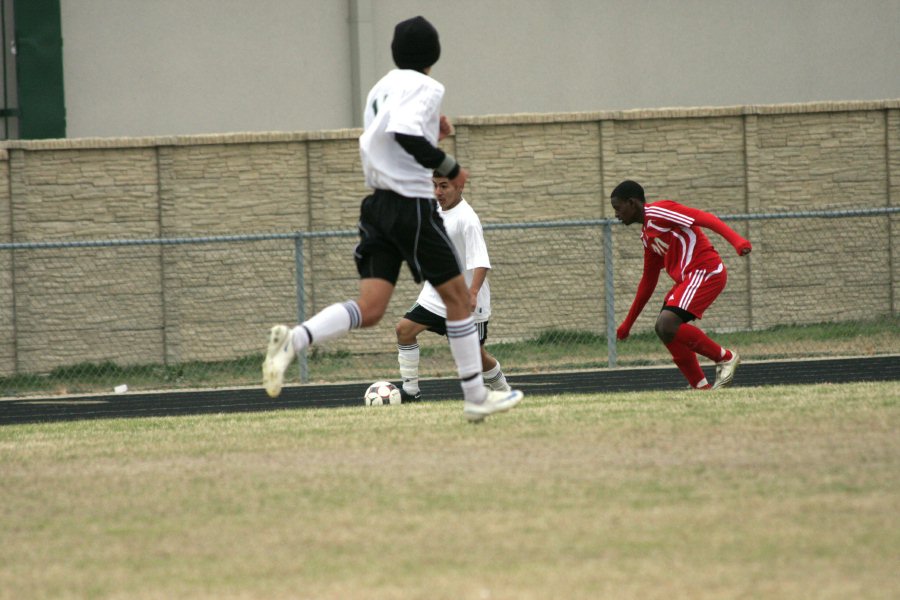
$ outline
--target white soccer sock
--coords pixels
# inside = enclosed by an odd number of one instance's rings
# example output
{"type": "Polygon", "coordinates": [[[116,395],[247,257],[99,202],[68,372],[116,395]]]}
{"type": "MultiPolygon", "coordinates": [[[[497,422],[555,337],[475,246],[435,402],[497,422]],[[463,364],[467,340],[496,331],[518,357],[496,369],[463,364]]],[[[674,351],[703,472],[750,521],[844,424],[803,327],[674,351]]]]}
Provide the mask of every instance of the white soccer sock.
{"type": "Polygon", "coordinates": [[[486,385],[492,389],[504,389],[509,387],[505,376],[502,372],[499,360],[493,368],[483,372],[483,378],[486,385]]]}
{"type": "Polygon", "coordinates": [[[419,349],[419,345],[416,343],[409,345],[402,345],[398,344],[398,358],[400,374],[403,382],[402,387],[409,394],[414,395],[420,391],[418,383],[419,349]]]}
{"type": "Polygon", "coordinates": [[[361,315],[358,304],[352,300],[341,303],[331,304],[308,320],[292,329],[292,342],[296,351],[301,351],[311,344],[317,344],[338,338],[344,335],[352,329],[360,327],[361,315]]]}
{"type": "Polygon", "coordinates": [[[465,319],[457,321],[446,320],[447,335],[451,351],[457,366],[465,401],[483,402],[486,396],[486,390],[481,371],[481,356],[476,325],[472,316],[465,319]]]}

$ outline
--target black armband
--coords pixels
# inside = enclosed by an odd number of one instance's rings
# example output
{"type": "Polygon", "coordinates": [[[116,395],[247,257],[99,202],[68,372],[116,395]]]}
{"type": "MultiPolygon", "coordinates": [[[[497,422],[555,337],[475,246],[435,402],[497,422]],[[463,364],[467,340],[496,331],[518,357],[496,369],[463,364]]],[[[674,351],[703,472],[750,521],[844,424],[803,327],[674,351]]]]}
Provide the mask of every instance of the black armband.
{"type": "Polygon", "coordinates": [[[458,174],[458,166],[454,158],[440,149],[435,147],[422,136],[415,136],[399,133],[395,133],[394,138],[403,149],[411,155],[420,164],[425,167],[436,171],[440,174],[449,173],[456,167],[458,174]]]}

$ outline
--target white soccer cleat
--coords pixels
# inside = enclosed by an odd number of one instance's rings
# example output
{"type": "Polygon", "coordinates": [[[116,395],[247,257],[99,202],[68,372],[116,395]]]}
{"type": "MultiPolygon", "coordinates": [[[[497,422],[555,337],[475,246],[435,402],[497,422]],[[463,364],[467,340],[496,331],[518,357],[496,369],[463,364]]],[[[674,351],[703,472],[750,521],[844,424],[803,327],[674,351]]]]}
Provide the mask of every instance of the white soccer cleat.
{"type": "Polygon", "coordinates": [[[489,390],[484,401],[480,403],[468,401],[464,402],[464,414],[467,420],[471,422],[480,422],[487,416],[496,413],[507,411],[516,405],[523,399],[524,395],[521,391],[517,390],[503,391],[495,391],[489,390]]]}
{"type": "Polygon", "coordinates": [[[262,366],[264,387],[270,397],[277,397],[280,393],[283,386],[284,374],[296,355],[292,342],[289,328],[283,325],[275,325],[270,331],[266,358],[262,366]]]}
{"type": "Polygon", "coordinates": [[[716,364],[716,377],[715,382],[712,387],[713,390],[723,388],[731,385],[735,372],[740,362],[740,357],[736,351],[731,350],[732,355],[732,359],[727,361],[722,361],[716,364]]]}

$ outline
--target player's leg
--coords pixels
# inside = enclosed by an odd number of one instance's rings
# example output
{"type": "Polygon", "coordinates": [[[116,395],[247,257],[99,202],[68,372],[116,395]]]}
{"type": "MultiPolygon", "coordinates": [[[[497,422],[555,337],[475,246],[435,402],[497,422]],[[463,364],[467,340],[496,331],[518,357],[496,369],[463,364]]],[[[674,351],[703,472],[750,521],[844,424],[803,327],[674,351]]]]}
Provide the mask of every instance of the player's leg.
{"type": "Polygon", "coordinates": [[[501,368],[499,361],[485,350],[488,328],[488,322],[484,321],[476,323],[479,333],[479,342],[481,351],[482,371],[482,375],[486,385],[492,390],[499,391],[508,391],[511,389],[501,368]]]}
{"type": "Polygon", "coordinates": [[[399,369],[402,381],[401,392],[402,402],[407,403],[421,400],[421,394],[419,388],[419,346],[417,342],[418,335],[429,328],[427,323],[419,322],[425,319],[420,314],[431,315],[443,325],[444,319],[438,315],[434,315],[417,304],[401,318],[395,328],[398,347],[398,357],[399,369]]]}
{"type": "Polygon", "coordinates": [[[714,389],[730,384],[740,360],[736,352],[722,347],[701,330],[689,322],[701,318],[706,309],[712,304],[724,288],[727,281],[727,274],[723,265],[719,268],[711,272],[699,270],[692,273],[667,296],[667,302],[657,322],[657,333],[662,341],[667,344],[674,342],[682,345],[691,351],[704,356],[717,364],[717,374],[714,389]]]}
{"type": "Polygon", "coordinates": [[[665,345],[673,357],[673,361],[687,380],[692,388],[697,389],[709,389],[711,387],[700,365],[696,354],[681,343],[674,341],[665,345]]]}
{"type": "Polygon", "coordinates": [[[373,326],[379,322],[387,308],[397,280],[403,257],[381,231],[377,209],[379,199],[376,194],[363,199],[360,220],[360,241],[354,253],[358,271],[361,277],[358,298],[330,305],[305,322],[290,328],[284,325],[276,325],[270,330],[266,357],[262,366],[264,387],[270,396],[277,397],[283,387],[284,373],[297,354],[313,344],[321,343],[338,338],[355,328],[373,326]]]}
{"type": "Polygon", "coordinates": [[[330,305],[303,323],[290,328],[284,325],[276,325],[270,331],[266,358],[263,364],[263,375],[264,385],[270,397],[276,397],[280,394],[286,369],[292,363],[295,356],[313,344],[322,343],[339,338],[355,328],[372,326],[378,323],[383,315],[390,300],[394,286],[388,281],[371,278],[360,281],[360,294],[358,299],[330,305]]]}
{"type": "Polygon", "coordinates": [[[485,383],[491,390],[502,391],[509,391],[511,388],[502,370],[499,362],[482,347],[481,349],[483,369],[482,373],[485,383]]]}
{"type": "Polygon", "coordinates": [[[360,281],[358,299],[330,305],[308,320],[292,329],[293,347],[297,353],[315,343],[322,343],[341,337],[353,329],[370,327],[376,325],[385,313],[395,286],[387,280],[375,278],[367,278],[360,281]]]}
{"type": "Polygon", "coordinates": [[[451,350],[457,365],[464,396],[464,413],[467,419],[474,422],[480,421],[490,414],[507,411],[521,401],[523,395],[519,390],[501,391],[488,390],[484,383],[482,372],[481,353],[476,324],[469,310],[469,294],[462,275],[458,275],[436,287],[447,309],[447,335],[451,350]]]}
{"type": "MultiPolygon", "coordinates": [[[[692,319],[694,316],[676,307],[664,306],[657,319],[655,329],[658,336],[672,356],[673,361],[693,388],[706,389],[708,383],[697,359],[695,352],[682,343],[675,340],[680,329],[685,325],[685,321],[692,319]]],[[[670,292],[666,298],[670,297],[674,294],[670,292]]]]}
{"type": "Polygon", "coordinates": [[[693,351],[708,358],[716,363],[716,378],[712,388],[717,389],[728,386],[732,383],[735,371],[740,363],[740,358],[736,350],[726,349],[718,344],[698,328],[686,322],[681,327],[675,337],[676,342],[680,342],[693,351]]]}
{"type": "Polygon", "coordinates": [[[486,390],[482,375],[481,356],[476,325],[469,309],[469,294],[462,274],[453,277],[449,280],[435,286],[447,310],[446,329],[451,351],[457,366],[465,401],[483,402],[486,390]]]}
{"type": "Polygon", "coordinates": [[[704,356],[717,363],[726,360],[730,359],[733,352],[724,348],[714,341],[704,332],[695,326],[689,323],[682,324],[674,338],[675,341],[681,343],[695,352],[704,356]]]}

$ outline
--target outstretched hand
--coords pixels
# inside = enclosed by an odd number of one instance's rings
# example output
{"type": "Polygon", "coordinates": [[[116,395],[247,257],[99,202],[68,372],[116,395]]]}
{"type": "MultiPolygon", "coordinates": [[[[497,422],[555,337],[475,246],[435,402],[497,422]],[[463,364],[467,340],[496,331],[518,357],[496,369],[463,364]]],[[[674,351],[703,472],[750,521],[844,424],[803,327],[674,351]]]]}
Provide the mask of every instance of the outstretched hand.
{"type": "Polygon", "coordinates": [[[735,250],[737,250],[738,256],[747,256],[753,248],[753,244],[750,243],[750,240],[746,240],[740,236],[734,236],[738,239],[734,240],[738,243],[732,242],[735,250]]]}
{"type": "Polygon", "coordinates": [[[441,141],[453,132],[452,126],[449,120],[445,115],[441,115],[439,123],[439,135],[438,140],[441,141]]]}

